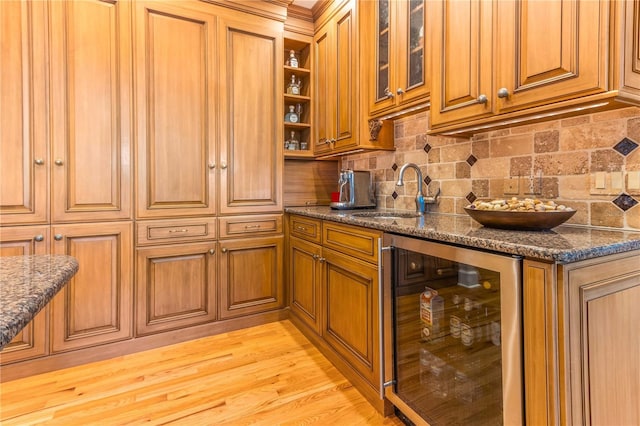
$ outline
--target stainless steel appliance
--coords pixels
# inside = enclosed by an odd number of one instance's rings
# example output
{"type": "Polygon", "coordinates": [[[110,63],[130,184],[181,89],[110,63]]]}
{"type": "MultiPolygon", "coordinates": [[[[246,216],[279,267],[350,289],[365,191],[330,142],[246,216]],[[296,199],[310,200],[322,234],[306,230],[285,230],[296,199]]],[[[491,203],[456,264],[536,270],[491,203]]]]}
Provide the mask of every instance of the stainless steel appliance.
{"type": "Polygon", "coordinates": [[[342,170],[339,177],[339,200],[330,203],[330,206],[335,209],[371,208],[376,206],[372,180],[370,172],[366,171],[342,170]]]}
{"type": "Polygon", "coordinates": [[[383,260],[384,296],[381,300],[384,317],[384,395],[415,424],[444,425],[518,425],[523,423],[523,380],[521,300],[521,259],[395,235],[385,234],[383,260]]]}

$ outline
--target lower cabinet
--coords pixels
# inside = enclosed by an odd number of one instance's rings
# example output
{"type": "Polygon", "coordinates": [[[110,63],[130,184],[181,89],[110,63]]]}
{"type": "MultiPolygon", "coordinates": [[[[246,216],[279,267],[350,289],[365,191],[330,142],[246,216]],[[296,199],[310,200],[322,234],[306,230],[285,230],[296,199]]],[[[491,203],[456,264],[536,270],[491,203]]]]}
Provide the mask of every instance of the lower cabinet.
{"type": "Polygon", "coordinates": [[[322,294],[322,266],[319,260],[322,256],[322,246],[294,237],[289,238],[289,276],[290,290],[290,311],[317,333],[322,334],[321,298],[322,294]]]}
{"type": "Polygon", "coordinates": [[[378,274],[376,266],[325,248],[323,252],[324,261],[324,284],[325,317],[322,334],[326,342],[369,382],[375,386],[379,386],[379,335],[378,274]]]}
{"type": "Polygon", "coordinates": [[[382,234],[378,231],[300,216],[291,215],[289,219],[288,264],[288,277],[290,310],[294,323],[299,324],[300,328],[372,404],[383,413],[389,408],[380,397],[380,339],[378,254],[379,240],[382,234]]]}
{"type": "Polygon", "coordinates": [[[51,317],[51,347],[53,352],[60,352],[123,340],[133,337],[132,326],[133,304],[133,283],[132,222],[128,222],[52,225],[53,240],[52,253],[70,255],[77,259],[80,267],[77,273],[50,302],[51,317]]]}
{"type": "Polygon", "coordinates": [[[637,251],[563,265],[557,265],[531,261],[524,262],[524,329],[525,397],[527,424],[561,425],[565,424],[622,425],[640,424],[640,410],[637,403],[640,399],[640,336],[637,325],[640,320],[640,253],[637,251]]]}
{"type": "Polygon", "coordinates": [[[284,242],[283,235],[266,237],[224,240],[220,242],[219,301],[219,313],[222,320],[277,309],[283,307],[283,282],[284,242]]]}
{"type": "Polygon", "coordinates": [[[144,335],[208,322],[216,319],[216,269],[217,259],[215,242],[175,244],[170,246],[162,246],[138,248],[136,258],[136,336],[144,335]]]}
{"type": "MultiPolygon", "coordinates": [[[[46,307],[0,351],[0,364],[4,364],[43,356],[48,354],[47,337],[48,307],[46,307]]],[[[0,256],[18,256],[40,254],[47,254],[50,242],[50,226],[27,226],[25,227],[13,227],[0,229],[0,256]]]]}

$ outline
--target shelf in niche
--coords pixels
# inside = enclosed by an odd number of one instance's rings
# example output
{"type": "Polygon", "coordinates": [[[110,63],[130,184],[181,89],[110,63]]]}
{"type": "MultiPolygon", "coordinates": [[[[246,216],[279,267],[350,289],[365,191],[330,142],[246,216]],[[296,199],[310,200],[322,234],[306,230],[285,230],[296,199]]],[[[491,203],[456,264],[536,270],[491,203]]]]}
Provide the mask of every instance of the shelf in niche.
{"type": "Polygon", "coordinates": [[[291,74],[292,73],[310,74],[310,70],[308,69],[295,67],[291,67],[286,65],[284,67],[285,71],[287,71],[291,74]]]}
{"type": "Polygon", "coordinates": [[[299,101],[307,102],[311,100],[310,96],[296,95],[288,94],[284,94],[284,99],[288,101],[295,102],[301,102],[299,101]]]}
{"type": "Polygon", "coordinates": [[[289,128],[302,129],[310,128],[311,125],[307,123],[300,123],[284,122],[284,124],[285,128],[289,128]]]}

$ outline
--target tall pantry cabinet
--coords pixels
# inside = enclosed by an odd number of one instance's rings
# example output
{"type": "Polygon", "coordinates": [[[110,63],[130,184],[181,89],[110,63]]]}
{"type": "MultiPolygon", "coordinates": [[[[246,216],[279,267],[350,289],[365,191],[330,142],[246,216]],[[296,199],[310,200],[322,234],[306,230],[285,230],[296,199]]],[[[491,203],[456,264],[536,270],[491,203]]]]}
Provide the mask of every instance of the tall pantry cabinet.
{"type": "MultiPolygon", "coordinates": [[[[100,1],[66,2],[29,2],[7,1],[0,4],[0,17],[2,29],[2,57],[3,81],[0,96],[1,101],[2,187],[0,198],[2,255],[40,253],[69,254],[80,260],[81,270],[49,305],[51,327],[41,354],[55,353],[132,337],[131,323],[132,307],[131,127],[130,2],[109,3],[100,1]],[[14,245],[17,237],[25,243],[23,253],[11,252],[7,247],[14,245]]],[[[37,342],[19,343],[12,355],[13,341],[2,353],[2,363],[30,356],[37,342]]]]}

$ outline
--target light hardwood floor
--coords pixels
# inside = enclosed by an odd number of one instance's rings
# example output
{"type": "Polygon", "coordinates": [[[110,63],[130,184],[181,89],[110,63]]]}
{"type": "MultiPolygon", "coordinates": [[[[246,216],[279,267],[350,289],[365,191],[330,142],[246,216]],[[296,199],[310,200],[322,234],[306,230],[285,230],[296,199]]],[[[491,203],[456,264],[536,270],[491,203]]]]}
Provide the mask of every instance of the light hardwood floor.
{"type": "Polygon", "coordinates": [[[37,424],[65,425],[165,424],[188,425],[300,425],[403,425],[396,417],[382,418],[350,384],[288,320],[224,334],[4,383],[0,385],[0,423],[7,426],[37,424]]]}

